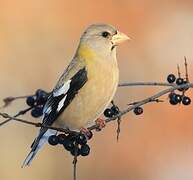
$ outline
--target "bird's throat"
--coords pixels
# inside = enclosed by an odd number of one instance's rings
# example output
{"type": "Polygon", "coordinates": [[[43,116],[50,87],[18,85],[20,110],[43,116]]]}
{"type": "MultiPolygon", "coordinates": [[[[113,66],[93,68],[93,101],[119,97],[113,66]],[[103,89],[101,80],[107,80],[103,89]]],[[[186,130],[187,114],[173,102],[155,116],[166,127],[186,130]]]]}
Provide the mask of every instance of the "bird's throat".
{"type": "Polygon", "coordinates": [[[93,59],[96,55],[96,54],[89,46],[85,45],[81,45],[83,44],[79,45],[77,52],[77,56],[86,60],[91,59],[93,59]]]}

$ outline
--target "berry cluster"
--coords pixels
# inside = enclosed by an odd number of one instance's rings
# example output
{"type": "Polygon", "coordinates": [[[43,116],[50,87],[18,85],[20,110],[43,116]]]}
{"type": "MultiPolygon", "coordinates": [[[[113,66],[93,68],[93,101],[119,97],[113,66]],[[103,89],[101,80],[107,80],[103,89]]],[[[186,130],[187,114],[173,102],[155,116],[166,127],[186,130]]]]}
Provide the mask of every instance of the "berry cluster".
{"type": "MultiPolygon", "coordinates": [[[[54,146],[59,144],[63,145],[66,150],[70,152],[73,156],[77,156],[82,155],[80,156],[85,156],[89,155],[90,151],[90,148],[88,144],[87,145],[87,141],[91,139],[93,135],[91,131],[90,130],[88,134],[87,132],[87,136],[81,133],[75,135],[67,134],[69,135],[63,134],[53,135],[49,137],[48,142],[50,145],[54,146]]],[[[29,96],[28,96],[26,100],[26,104],[30,107],[31,107],[31,115],[36,118],[37,118],[43,115],[43,109],[46,102],[48,98],[49,94],[43,90],[39,89],[35,92],[35,95],[29,96]]]]}
{"type": "Polygon", "coordinates": [[[116,105],[112,104],[114,105],[110,108],[107,108],[104,112],[104,116],[108,118],[110,118],[117,115],[118,113],[119,115],[120,110],[119,109],[116,105]]]}
{"type": "Polygon", "coordinates": [[[27,105],[31,107],[32,108],[31,113],[32,116],[36,118],[37,118],[43,115],[43,108],[46,102],[49,95],[50,94],[40,89],[38,89],[35,94],[36,95],[30,96],[28,96],[26,100],[27,105]]]}
{"type": "MultiPolygon", "coordinates": [[[[172,83],[176,83],[176,85],[181,85],[186,84],[189,82],[187,80],[180,77],[176,78],[177,77],[173,74],[169,74],[167,78],[167,81],[172,84],[172,83]]],[[[184,88],[180,88],[177,90],[181,91],[185,91],[188,90],[188,87],[184,88]]]]}
{"type": "MultiPolygon", "coordinates": [[[[175,91],[171,92],[169,95],[169,100],[170,104],[174,105],[182,103],[184,105],[189,105],[191,103],[191,99],[187,96],[185,96],[185,92],[190,88],[187,87],[182,87],[184,88],[180,88],[177,90],[183,93],[179,94],[175,93],[175,91]]],[[[188,82],[188,80],[186,79],[184,79],[180,77],[176,78],[177,77],[173,74],[169,74],[167,78],[167,81],[170,83],[175,83],[176,85],[180,85],[187,84],[188,82]]]]}
{"type": "MultiPolygon", "coordinates": [[[[120,111],[118,107],[119,106],[117,106],[113,104],[111,108],[107,108],[104,112],[104,116],[108,118],[110,118],[117,115],[117,113],[118,115],[120,111]]],[[[133,111],[135,115],[141,115],[143,112],[143,108],[141,107],[135,107],[133,111]]]]}
{"type": "Polygon", "coordinates": [[[49,137],[48,142],[49,144],[54,146],[59,144],[64,146],[64,148],[68,151],[74,156],[76,155],[77,156],[82,155],[80,156],[85,156],[89,155],[90,151],[90,148],[88,144],[87,145],[87,141],[91,139],[93,135],[91,131],[90,131],[88,136],[83,135],[85,134],[80,133],[77,135],[69,135],[71,134],[65,135],[66,134],[53,135],[49,137]]]}

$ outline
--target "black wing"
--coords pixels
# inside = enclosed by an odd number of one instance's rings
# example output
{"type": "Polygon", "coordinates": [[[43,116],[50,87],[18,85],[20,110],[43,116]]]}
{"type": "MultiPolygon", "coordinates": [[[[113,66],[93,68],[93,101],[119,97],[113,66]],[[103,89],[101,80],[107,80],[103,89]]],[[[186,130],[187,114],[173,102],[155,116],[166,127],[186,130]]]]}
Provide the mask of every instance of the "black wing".
{"type": "MultiPolygon", "coordinates": [[[[65,82],[52,92],[47,101],[44,108],[44,112],[43,125],[51,126],[53,123],[57,118],[65,109],[71,102],[80,89],[82,88],[87,81],[87,73],[86,68],[82,68],[69,80],[66,82],[65,82]]],[[[40,131],[39,135],[32,144],[32,151],[35,150],[41,138],[47,130],[47,128],[41,128],[40,131]]]]}

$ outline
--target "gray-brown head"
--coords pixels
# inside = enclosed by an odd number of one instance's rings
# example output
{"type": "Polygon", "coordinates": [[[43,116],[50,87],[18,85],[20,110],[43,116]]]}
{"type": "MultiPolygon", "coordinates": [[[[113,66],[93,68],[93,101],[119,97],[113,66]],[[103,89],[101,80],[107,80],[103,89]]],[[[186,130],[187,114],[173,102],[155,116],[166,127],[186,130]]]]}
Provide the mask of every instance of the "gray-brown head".
{"type": "Polygon", "coordinates": [[[95,24],[91,25],[86,29],[82,35],[80,40],[80,44],[84,44],[95,50],[100,51],[100,53],[112,53],[112,51],[116,51],[116,46],[120,43],[130,39],[128,36],[123,33],[122,33],[119,31],[114,27],[108,24],[95,24]]]}

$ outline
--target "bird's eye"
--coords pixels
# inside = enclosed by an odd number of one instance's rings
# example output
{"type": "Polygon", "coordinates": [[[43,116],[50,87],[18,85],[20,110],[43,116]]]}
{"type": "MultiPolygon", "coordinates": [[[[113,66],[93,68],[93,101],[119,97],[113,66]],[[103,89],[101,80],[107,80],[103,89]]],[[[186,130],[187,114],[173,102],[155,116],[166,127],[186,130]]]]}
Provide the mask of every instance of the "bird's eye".
{"type": "Polygon", "coordinates": [[[111,35],[110,34],[110,33],[106,31],[104,31],[103,33],[102,31],[102,35],[105,39],[106,38],[111,35]]]}

